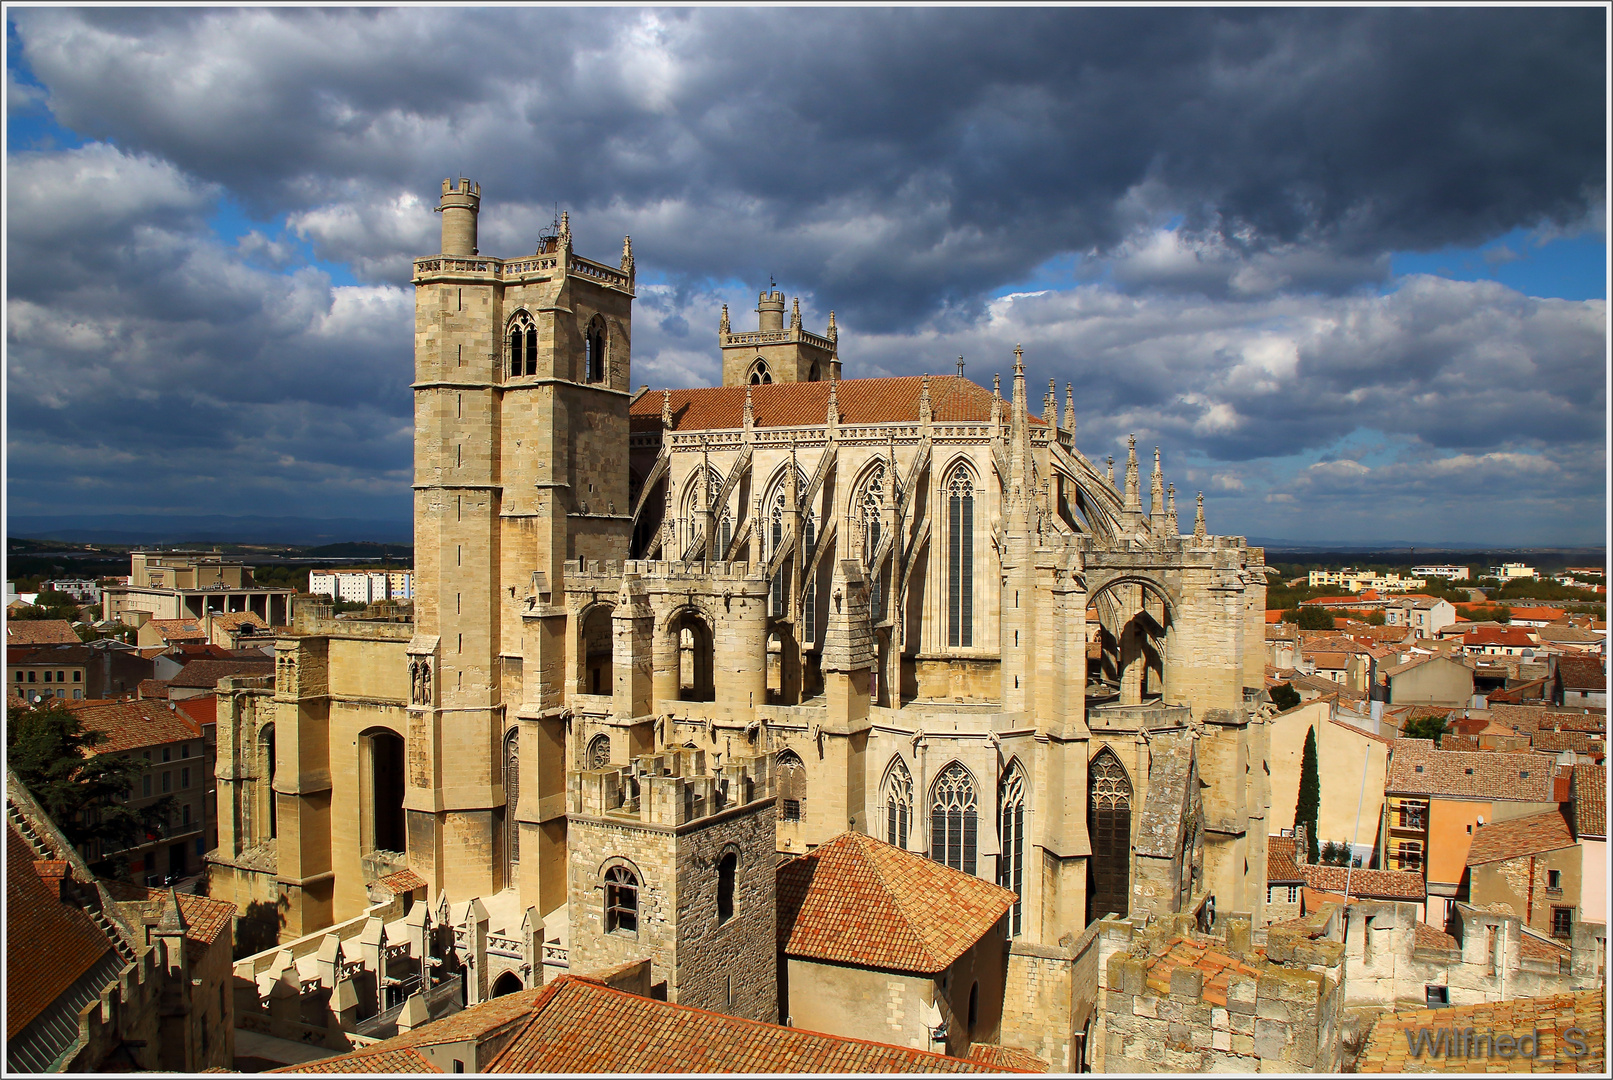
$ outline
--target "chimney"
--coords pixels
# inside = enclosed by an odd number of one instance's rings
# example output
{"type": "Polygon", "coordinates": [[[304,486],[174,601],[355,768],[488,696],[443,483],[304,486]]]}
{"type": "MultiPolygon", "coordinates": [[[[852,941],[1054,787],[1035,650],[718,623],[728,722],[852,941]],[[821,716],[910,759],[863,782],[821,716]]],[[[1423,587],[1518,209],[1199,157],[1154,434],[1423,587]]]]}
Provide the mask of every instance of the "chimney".
{"type": "Polygon", "coordinates": [[[1301,824],[1294,827],[1294,859],[1297,865],[1303,866],[1307,864],[1308,856],[1308,843],[1307,828],[1301,824]]]}

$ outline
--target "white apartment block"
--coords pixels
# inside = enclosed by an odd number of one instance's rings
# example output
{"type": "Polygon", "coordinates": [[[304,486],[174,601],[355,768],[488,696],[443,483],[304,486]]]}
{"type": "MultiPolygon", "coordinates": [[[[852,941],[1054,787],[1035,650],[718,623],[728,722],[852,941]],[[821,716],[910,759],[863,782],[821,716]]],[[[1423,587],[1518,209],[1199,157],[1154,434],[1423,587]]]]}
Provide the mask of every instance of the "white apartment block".
{"type": "Polygon", "coordinates": [[[316,571],[309,572],[309,594],[323,594],[342,601],[368,603],[389,599],[413,599],[413,580],[411,571],[316,571]]]}
{"type": "Polygon", "coordinates": [[[1402,577],[1398,574],[1380,575],[1370,571],[1359,571],[1348,567],[1338,571],[1314,570],[1309,573],[1308,580],[1309,587],[1314,588],[1322,586],[1342,586],[1354,594],[1369,589],[1385,592],[1409,592],[1426,586],[1425,580],[1415,577],[1402,577]]]}
{"type": "Polygon", "coordinates": [[[98,603],[101,599],[101,590],[97,581],[89,579],[62,579],[46,582],[44,588],[72,596],[82,603],[98,603]]]}
{"type": "Polygon", "coordinates": [[[1469,580],[1470,572],[1468,566],[1438,565],[1414,566],[1411,572],[1413,576],[1424,578],[1437,577],[1453,581],[1462,581],[1469,580]]]}
{"type": "Polygon", "coordinates": [[[1496,567],[1490,567],[1489,576],[1497,578],[1503,582],[1519,578],[1533,578],[1537,576],[1535,568],[1521,563],[1506,563],[1496,567]]]}

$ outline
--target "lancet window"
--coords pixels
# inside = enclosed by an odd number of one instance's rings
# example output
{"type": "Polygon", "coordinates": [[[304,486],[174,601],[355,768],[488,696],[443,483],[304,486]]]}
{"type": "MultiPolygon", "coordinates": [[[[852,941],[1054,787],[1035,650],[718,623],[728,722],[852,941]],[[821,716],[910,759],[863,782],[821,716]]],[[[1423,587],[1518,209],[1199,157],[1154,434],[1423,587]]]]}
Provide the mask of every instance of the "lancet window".
{"type": "Polygon", "coordinates": [[[882,794],[885,814],[885,840],[896,847],[907,848],[913,809],[913,781],[907,766],[900,758],[896,758],[886,773],[882,794]]]}
{"type": "Polygon", "coordinates": [[[978,829],[978,800],[976,786],[968,770],[959,762],[951,762],[938,776],[932,788],[930,804],[931,832],[931,858],[955,869],[971,874],[975,873],[978,829]]]}
{"type": "Polygon", "coordinates": [[[1018,763],[1013,761],[1005,773],[1000,788],[1000,805],[999,836],[1001,847],[998,871],[998,884],[1016,893],[1016,899],[1010,913],[1009,935],[1014,936],[1021,934],[1023,879],[1025,790],[1024,774],[1018,763]]]}
{"type": "Polygon", "coordinates": [[[973,616],[975,486],[971,473],[960,464],[950,475],[945,486],[948,518],[947,559],[947,644],[951,647],[973,647],[973,616]]]}
{"type": "Polygon", "coordinates": [[[530,314],[524,310],[517,312],[511,321],[508,335],[509,357],[509,372],[512,377],[536,374],[538,341],[537,328],[530,314]]]}

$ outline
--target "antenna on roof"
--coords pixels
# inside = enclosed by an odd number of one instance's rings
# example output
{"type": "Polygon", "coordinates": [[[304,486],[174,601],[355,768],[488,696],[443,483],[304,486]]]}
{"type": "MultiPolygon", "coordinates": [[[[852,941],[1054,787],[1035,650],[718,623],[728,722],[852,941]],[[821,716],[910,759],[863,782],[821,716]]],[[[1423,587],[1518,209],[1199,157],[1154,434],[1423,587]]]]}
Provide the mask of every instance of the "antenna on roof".
{"type": "Polygon", "coordinates": [[[770,273],[769,278],[769,284],[770,290],[776,287],[776,281],[773,274],[770,273]]]}

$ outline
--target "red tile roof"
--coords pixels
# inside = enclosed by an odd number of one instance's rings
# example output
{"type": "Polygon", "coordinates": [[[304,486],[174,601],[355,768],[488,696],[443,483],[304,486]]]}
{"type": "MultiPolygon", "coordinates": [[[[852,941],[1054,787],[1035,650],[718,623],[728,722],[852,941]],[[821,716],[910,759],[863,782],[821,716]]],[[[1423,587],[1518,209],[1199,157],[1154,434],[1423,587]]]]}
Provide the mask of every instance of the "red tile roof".
{"type": "MultiPolygon", "coordinates": [[[[670,391],[673,429],[678,431],[738,429],[743,426],[743,410],[747,389],[751,391],[753,419],[755,427],[822,426],[826,420],[830,382],[780,383],[764,386],[678,389],[670,391]]],[[[922,377],[900,377],[840,380],[834,385],[842,425],[917,422],[922,377]]],[[[937,422],[988,422],[992,411],[992,392],[956,375],[930,377],[931,412],[937,422]]],[[[629,407],[633,430],[659,430],[664,393],[653,391],[642,395],[629,407]]],[[[1032,414],[1031,423],[1046,426],[1043,420],[1032,414]]]]}
{"type": "Polygon", "coordinates": [[[260,661],[237,659],[223,660],[203,659],[189,661],[169,682],[169,687],[214,689],[221,678],[239,675],[268,675],[273,673],[273,658],[265,657],[260,661]]]}
{"type": "Polygon", "coordinates": [[[1601,765],[1576,765],[1573,770],[1572,787],[1573,810],[1577,835],[1605,839],[1607,835],[1607,770],[1601,765]]]}
{"type": "Polygon", "coordinates": [[[1385,790],[1392,793],[1546,803],[1553,801],[1553,761],[1549,756],[1528,752],[1481,751],[1473,752],[1436,750],[1431,740],[1399,738],[1393,743],[1385,790]]]}
{"type": "Polygon", "coordinates": [[[1538,644],[1537,638],[1524,629],[1511,627],[1479,627],[1462,636],[1463,644],[1467,647],[1499,647],[1532,648],[1538,644]]]}
{"type": "Polygon", "coordinates": [[[1054,1072],[1051,1064],[1027,1050],[998,1044],[974,1043],[970,1049],[969,1058],[995,1070],[1034,1072],[1054,1072]]]}
{"type": "Polygon", "coordinates": [[[1451,935],[1419,921],[1414,924],[1414,947],[1419,948],[1425,948],[1449,951],[1455,950],[1459,947],[1456,939],[1451,935]]]}
{"type": "Polygon", "coordinates": [[[1415,872],[1355,868],[1327,865],[1306,865],[1299,868],[1308,886],[1314,889],[1343,895],[1348,882],[1348,896],[1378,899],[1401,899],[1421,901],[1426,900],[1426,889],[1423,877],[1415,872]]]}
{"type": "Polygon", "coordinates": [[[261,617],[252,612],[235,612],[231,613],[214,614],[212,618],[212,624],[215,629],[231,630],[245,626],[249,626],[260,629],[267,629],[268,625],[261,617]]]}
{"type": "MultiPolygon", "coordinates": [[[[176,894],[179,907],[186,924],[186,939],[208,946],[230,928],[237,909],[233,903],[208,897],[180,892],[176,894]]],[[[164,901],[168,893],[168,889],[152,889],[121,881],[108,879],[104,882],[115,899],[126,902],[147,903],[164,901]]]]}
{"type": "Polygon", "coordinates": [[[783,1027],[654,1000],[564,975],[543,988],[529,1020],[484,1070],[489,1073],[851,1073],[1000,1072],[1003,1068],[920,1050],[783,1027]]]}
{"type": "Polygon", "coordinates": [[[782,865],[778,872],[778,941],[789,956],[929,974],[942,971],[982,938],[1014,904],[1013,892],[860,833],[844,833],[807,854],[782,865]]]}
{"type": "Polygon", "coordinates": [[[97,753],[114,753],[196,739],[201,736],[200,728],[163,701],[93,701],[67,703],[81,718],[86,727],[104,733],[108,739],[95,748],[97,753]]]}
{"type": "Polygon", "coordinates": [[[6,641],[8,645],[80,644],[79,637],[68,620],[36,620],[6,619],[6,641]]]}
{"type": "Polygon", "coordinates": [[[1259,976],[1259,970],[1240,959],[1217,949],[1213,940],[1202,944],[1180,935],[1169,940],[1166,952],[1150,957],[1145,965],[1145,985],[1159,995],[1169,995],[1171,974],[1177,967],[1195,967],[1203,972],[1202,996],[1205,1002],[1225,1008],[1231,976],[1235,974],[1259,976]]]}
{"type": "MultiPolygon", "coordinates": [[[[333,1058],[272,1070],[276,1072],[388,1072],[400,1070],[385,1067],[390,1060],[407,1065],[416,1048],[450,1042],[475,1041],[481,1046],[494,1037],[527,1024],[534,1008],[543,997],[543,987],[504,995],[464,1009],[372,1045],[333,1058]]],[[[400,1071],[422,1071],[418,1069],[406,1068],[400,1071]]]]}
{"type": "Polygon", "coordinates": [[[198,727],[217,724],[217,697],[213,694],[204,694],[196,697],[178,700],[173,703],[178,711],[183,713],[198,727]]]}
{"type": "Polygon", "coordinates": [[[1530,816],[1493,822],[1477,826],[1474,830],[1470,844],[1467,865],[1472,866],[1511,859],[1574,846],[1575,841],[1568,824],[1560,810],[1550,811],[1530,816]]]}
{"type": "Polygon", "coordinates": [[[206,642],[206,637],[197,619],[150,619],[147,624],[166,642],[206,642]]]}
{"type": "Polygon", "coordinates": [[[33,870],[35,851],[12,823],[7,821],[6,924],[7,946],[6,979],[7,1038],[11,1040],[114,948],[112,943],[85,911],[52,895],[40,875],[33,870]]]}
{"type": "Polygon", "coordinates": [[[1606,1075],[1606,1018],[1603,988],[1573,993],[1433,1009],[1416,1009],[1381,1016],[1373,1027],[1355,1070],[1362,1073],[1449,1072],[1580,1072],[1606,1075]],[[1438,1032],[1470,1030],[1488,1035],[1519,1037],[1539,1038],[1532,1057],[1474,1058],[1413,1042],[1421,1030],[1433,1037],[1438,1032]],[[1571,1028],[1578,1028],[1578,1048],[1567,1042],[1571,1028]]]}
{"type": "Polygon", "coordinates": [[[1557,663],[1558,676],[1566,689],[1590,691],[1606,691],[1606,670],[1601,658],[1590,656],[1575,656],[1565,655],[1558,658],[1557,663]]]}
{"type": "Polygon", "coordinates": [[[375,883],[386,889],[395,895],[399,895],[426,888],[427,884],[418,874],[411,869],[406,869],[382,878],[375,883]]]}
{"type": "Polygon", "coordinates": [[[1268,882],[1275,884],[1300,883],[1304,880],[1295,859],[1295,836],[1268,836],[1267,875],[1268,882]]]}
{"type": "Polygon", "coordinates": [[[384,1074],[439,1073],[443,1072],[416,1050],[407,1048],[373,1051],[361,1051],[326,1059],[270,1070],[275,1073],[357,1074],[384,1074]]]}
{"type": "Polygon", "coordinates": [[[1510,607],[1511,615],[1514,620],[1525,619],[1553,620],[1562,618],[1566,614],[1564,610],[1551,607],[1510,607]]]}
{"type": "Polygon", "coordinates": [[[136,695],[138,699],[166,700],[168,696],[168,684],[167,680],[149,679],[142,679],[137,685],[136,695]]]}

